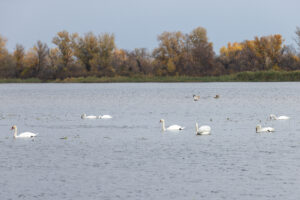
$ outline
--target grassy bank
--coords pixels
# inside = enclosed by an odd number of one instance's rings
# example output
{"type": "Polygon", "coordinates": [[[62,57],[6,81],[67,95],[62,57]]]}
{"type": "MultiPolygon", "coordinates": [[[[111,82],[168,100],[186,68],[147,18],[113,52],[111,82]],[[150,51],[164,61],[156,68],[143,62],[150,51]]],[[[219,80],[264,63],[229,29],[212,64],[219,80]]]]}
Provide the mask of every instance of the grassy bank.
{"type": "Polygon", "coordinates": [[[260,71],[256,72],[242,72],[230,75],[216,76],[197,77],[187,76],[166,76],[162,77],[154,76],[140,76],[126,77],[122,76],[110,77],[85,77],[71,78],[67,78],[63,80],[53,80],[43,81],[39,79],[35,78],[27,79],[0,79],[0,83],[44,83],[42,82],[51,83],[101,83],[124,82],[265,82],[296,81],[300,81],[300,71],[293,71],[289,72],[281,71],[260,71]]]}

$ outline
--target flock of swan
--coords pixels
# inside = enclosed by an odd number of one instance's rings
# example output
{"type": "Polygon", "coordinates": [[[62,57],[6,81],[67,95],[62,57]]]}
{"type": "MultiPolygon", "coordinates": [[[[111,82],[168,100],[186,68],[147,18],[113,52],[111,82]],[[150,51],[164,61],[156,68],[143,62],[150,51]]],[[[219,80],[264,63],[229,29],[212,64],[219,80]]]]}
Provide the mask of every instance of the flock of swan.
{"type": "MultiPolygon", "coordinates": [[[[14,131],[13,137],[16,138],[29,138],[36,137],[38,134],[30,132],[25,132],[21,133],[18,135],[17,127],[18,126],[14,125],[10,129],[14,131]]],[[[196,135],[207,135],[211,134],[211,127],[207,125],[198,126],[198,123],[195,124],[196,131],[196,135]]],[[[161,118],[160,122],[162,125],[162,131],[180,131],[184,129],[185,129],[185,127],[178,125],[174,125],[168,126],[166,129],[165,124],[165,120],[161,118]]],[[[80,119],[112,119],[112,115],[98,115],[100,116],[82,114],[80,119]]],[[[256,133],[270,132],[274,132],[275,130],[274,128],[270,127],[262,127],[261,125],[257,125],[256,128],[256,133]]],[[[291,118],[287,116],[277,116],[271,113],[270,118],[272,120],[287,120],[291,118]]],[[[194,95],[193,96],[194,101],[198,101],[200,98],[200,96],[194,95]]],[[[217,95],[213,98],[217,99],[221,96],[217,95]]]]}
{"type": "MultiPolygon", "coordinates": [[[[203,125],[199,127],[197,122],[195,126],[196,128],[196,135],[209,135],[211,132],[211,127],[207,125],[203,125]]],[[[163,119],[161,119],[160,122],[162,125],[162,131],[179,131],[184,129],[185,127],[178,125],[172,125],[166,128],[165,125],[165,120],[163,119]]],[[[262,127],[261,125],[257,125],[256,128],[256,133],[270,132],[274,132],[275,130],[274,128],[270,127],[262,127]]],[[[271,120],[287,120],[291,118],[287,116],[280,116],[278,117],[273,114],[271,114],[270,117],[271,120]]]]}
{"type": "MultiPolygon", "coordinates": [[[[37,136],[38,135],[37,133],[27,132],[23,132],[19,134],[18,135],[18,130],[16,125],[13,125],[10,129],[14,131],[13,137],[16,138],[32,138],[37,136]]],[[[90,115],[82,114],[81,117],[81,119],[112,119],[112,116],[110,115],[98,115],[100,116],[90,115]]]]}

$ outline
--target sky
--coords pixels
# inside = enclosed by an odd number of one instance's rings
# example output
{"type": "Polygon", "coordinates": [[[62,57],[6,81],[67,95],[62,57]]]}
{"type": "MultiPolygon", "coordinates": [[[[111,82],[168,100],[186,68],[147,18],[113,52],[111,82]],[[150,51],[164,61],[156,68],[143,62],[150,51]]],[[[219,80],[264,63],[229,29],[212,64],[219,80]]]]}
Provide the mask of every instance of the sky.
{"type": "Polygon", "coordinates": [[[158,46],[157,36],[165,31],[180,31],[184,33],[189,33],[194,29],[200,26],[206,28],[209,41],[213,42],[215,52],[218,53],[220,48],[230,42],[239,42],[252,39],[256,36],[265,36],[273,34],[281,34],[285,40],[285,44],[294,44],[296,26],[300,26],[300,0],[179,0],[181,1],[173,0],[0,0],[0,35],[4,36],[7,40],[7,47],[9,51],[13,51],[16,44],[21,44],[27,49],[31,48],[39,40],[46,43],[53,48],[52,40],[56,33],[63,30],[73,33],[77,32],[81,35],[91,31],[95,34],[108,33],[113,33],[116,39],[115,41],[118,48],[132,50],[135,48],[146,48],[151,51],[158,46]]]}

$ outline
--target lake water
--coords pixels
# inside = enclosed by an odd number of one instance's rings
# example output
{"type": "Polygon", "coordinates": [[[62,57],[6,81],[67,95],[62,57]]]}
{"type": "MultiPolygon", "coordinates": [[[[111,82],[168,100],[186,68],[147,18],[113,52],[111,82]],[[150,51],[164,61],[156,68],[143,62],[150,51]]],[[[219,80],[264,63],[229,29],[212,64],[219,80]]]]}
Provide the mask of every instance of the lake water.
{"type": "Polygon", "coordinates": [[[114,199],[128,199],[145,200],[160,199],[164,200],[223,199],[229,200],[258,199],[284,199],[295,200],[300,198],[300,110],[300,83],[126,83],[118,84],[0,84],[0,200],[29,199],[58,200],[97,199],[107,200],[114,199]],[[14,139],[10,127],[15,124],[19,131],[28,131],[40,133],[35,139],[14,139]],[[184,131],[163,133],[159,121],[162,117],[166,121],[166,125],[178,124],[186,127],[184,131]],[[212,126],[212,134],[207,136],[195,136],[195,123],[212,126]],[[92,115],[109,114],[114,118],[109,120],[84,120],[79,117],[84,113],[92,115]],[[274,127],[277,132],[260,134],[254,131],[257,124],[274,127]],[[286,115],[292,118],[286,121],[271,121],[267,119],[270,114],[286,115]],[[201,95],[201,99],[195,103],[192,98],[193,94],[201,95]],[[221,95],[219,99],[212,98],[217,94],[221,95]]]}

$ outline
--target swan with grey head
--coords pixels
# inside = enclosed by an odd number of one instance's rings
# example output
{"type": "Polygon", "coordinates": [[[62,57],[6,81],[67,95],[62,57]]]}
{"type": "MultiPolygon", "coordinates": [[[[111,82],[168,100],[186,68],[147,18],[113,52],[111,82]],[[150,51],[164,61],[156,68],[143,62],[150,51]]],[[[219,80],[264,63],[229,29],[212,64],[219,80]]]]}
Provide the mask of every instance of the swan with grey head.
{"type": "Polygon", "coordinates": [[[196,95],[193,95],[193,100],[196,101],[200,100],[200,96],[196,95]]]}

